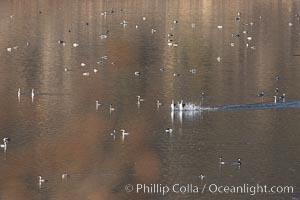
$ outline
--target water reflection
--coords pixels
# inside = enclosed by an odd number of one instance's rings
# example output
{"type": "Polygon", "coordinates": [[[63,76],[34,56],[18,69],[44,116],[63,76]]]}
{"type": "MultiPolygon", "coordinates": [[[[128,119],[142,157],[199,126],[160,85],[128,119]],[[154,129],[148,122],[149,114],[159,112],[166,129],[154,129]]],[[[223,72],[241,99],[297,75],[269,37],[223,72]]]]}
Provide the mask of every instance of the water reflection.
{"type": "MultiPolygon", "coordinates": [[[[257,183],[299,185],[299,133],[299,108],[261,110],[238,107],[227,107],[216,112],[170,112],[169,104],[173,98],[193,102],[202,102],[202,106],[213,107],[221,105],[244,105],[261,103],[268,106],[273,100],[274,89],[278,87],[281,93],[287,93],[287,102],[296,102],[300,99],[297,83],[300,77],[299,60],[295,54],[299,53],[298,25],[299,2],[293,1],[216,1],[206,0],[146,1],[63,1],[59,0],[39,2],[30,1],[0,1],[0,44],[1,48],[0,79],[0,136],[12,139],[6,152],[0,155],[4,162],[0,167],[0,199],[100,199],[161,199],[161,196],[128,194],[124,191],[124,185],[131,183],[156,183],[173,184],[178,182],[187,184],[192,183],[202,185],[203,181],[225,184],[257,183]],[[228,167],[219,173],[218,159],[221,155],[231,160],[241,157],[244,163],[240,170],[228,167]],[[48,180],[39,190],[39,175],[48,180]],[[257,98],[257,91],[265,91],[265,99],[257,98]],[[174,130],[171,135],[164,132],[168,126],[174,130]],[[66,181],[61,178],[64,173],[71,175],[66,181]],[[137,104],[136,98],[139,94],[144,100],[137,104]],[[238,12],[242,13],[239,21],[235,20],[238,12]],[[124,27],[121,23],[124,19],[128,24],[124,27]],[[172,46],[168,46],[168,39],[172,39],[172,46]],[[64,41],[66,45],[57,44],[59,40],[64,41]],[[129,133],[121,135],[122,128],[129,133]],[[205,179],[198,178],[201,174],[205,174],[205,179]],[[197,73],[191,73],[189,69],[195,69],[197,73]],[[112,130],[116,130],[116,135],[111,135],[112,130]],[[157,99],[162,103],[158,108],[157,99]],[[135,72],[140,72],[139,76],[134,76],[135,72]],[[75,49],[74,43],[80,44],[75,49]],[[205,98],[201,98],[204,90],[205,98]]],[[[292,197],[283,194],[275,196],[261,195],[260,199],[287,198],[292,197]]],[[[179,194],[171,194],[163,198],[169,199],[182,198],[179,194]]],[[[240,199],[240,196],[219,196],[223,199],[240,199]]],[[[185,195],[191,199],[199,199],[198,195],[185,195]]],[[[215,195],[205,195],[205,199],[215,199],[215,195]]]]}

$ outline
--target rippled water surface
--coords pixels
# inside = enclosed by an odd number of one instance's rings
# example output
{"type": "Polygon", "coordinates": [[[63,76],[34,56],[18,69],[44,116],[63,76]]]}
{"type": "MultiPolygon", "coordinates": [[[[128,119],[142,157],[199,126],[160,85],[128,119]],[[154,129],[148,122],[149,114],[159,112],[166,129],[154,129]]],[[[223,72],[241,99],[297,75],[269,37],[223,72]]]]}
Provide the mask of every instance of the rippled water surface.
{"type": "Polygon", "coordinates": [[[176,194],[171,192],[166,195],[129,193],[125,191],[125,184],[158,184],[171,186],[177,183],[183,185],[192,184],[202,188],[204,184],[230,185],[257,184],[272,186],[295,186],[294,194],[259,194],[250,199],[285,199],[298,200],[300,196],[300,106],[290,107],[278,106],[272,109],[223,109],[210,112],[179,112],[171,113],[170,106],[171,100],[200,103],[206,107],[254,104],[272,104],[275,88],[279,88],[279,95],[286,93],[286,102],[300,101],[300,33],[300,2],[291,0],[280,1],[270,0],[165,0],[120,0],[112,1],[46,0],[42,1],[2,0],[0,4],[0,138],[10,137],[6,152],[0,151],[0,199],[8,200],[23,199],[60,199],[64,200],[103,199],[249,199],[251,194],[212,194],[208,191],[201,193],[176,194]],[[219,165],[220,155],[226,161],[242,160],[242,167],[219,165]],[[38,175],[42,176],[49,181],[39,186],[38,175]],[[130,134],[122,138],[120,129],[124,129],[130,134]],[[71,176],[63,181],[61,177],[64,172],[71,176]],[[260,91],[266,92],[263,98],[257,96],[260,91]],[[158,108],[155,103],[158,99],[163,105],[158,108]],[[95,104],[97,100],[101,104],[97,111],[95,104]],[[166,128],[172,128],[172,133],[165,133],[166,128]],[[137,104],[137,95],[144,100],[137,104]],[[114,138],[111,134],[114,129],[118,133],[114,138]],[[66,44],[58,44],[59,39],[66,44]],[[110,111],[110,103],[115,110],[110,111]],[[21,92],[18,100],[18,87],[21,92]],[[33,88],[35,96],[30,95],[33,88]],[[200,175],[206,175],[202,181],[200,175]]]}

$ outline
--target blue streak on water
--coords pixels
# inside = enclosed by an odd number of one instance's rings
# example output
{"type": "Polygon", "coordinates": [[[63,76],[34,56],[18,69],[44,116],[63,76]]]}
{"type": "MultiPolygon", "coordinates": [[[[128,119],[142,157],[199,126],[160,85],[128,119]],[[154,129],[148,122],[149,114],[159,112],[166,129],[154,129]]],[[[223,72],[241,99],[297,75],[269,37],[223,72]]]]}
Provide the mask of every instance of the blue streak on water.
{"type": "Polygon", "coordinates": [[[221,106],[213,107],[212,110],[250,110],[263,109],[267,109],[284,108],[295,108],[300,107],[300,101],[292,101],[294,102],[280,103],[275,103],[257,104],[237,105],[221,106]]]}

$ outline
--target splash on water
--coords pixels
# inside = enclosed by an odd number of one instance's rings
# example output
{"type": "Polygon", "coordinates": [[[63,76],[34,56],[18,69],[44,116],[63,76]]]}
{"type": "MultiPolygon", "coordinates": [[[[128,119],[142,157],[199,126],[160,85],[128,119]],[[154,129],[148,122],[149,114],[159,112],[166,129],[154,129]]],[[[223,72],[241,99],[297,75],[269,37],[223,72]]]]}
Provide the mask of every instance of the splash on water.
{"type": "Polygon", "coordinates": [[[200,105],[197,105],[193,103],[184,103],[182,99],[181,101],[180,101],[176,103],[173,102],[175,101],[172,101],[171,106],[171,111],[186,111],[191,112],[196,111],[200,112],[205,111],[211,111],[216,109],[217,108],[209,107],[204,107],[200,105]]]}
{"type": "Polygon", "coordinates": [[[172,101],[171,106],[171,111],[174,112],[179,111],[200,112],[207,111],[226,110],[254,110],[267,109],[286,108],[299,108],[300,106],[300,101],[287,102],[277,103],[263,103],[255,104],[235,105],[230,105],[211,107],[204,107],[200,105],[197,105],[193,103],[184,103],[182,100],[174,104],[174,101],[172,101]]]}

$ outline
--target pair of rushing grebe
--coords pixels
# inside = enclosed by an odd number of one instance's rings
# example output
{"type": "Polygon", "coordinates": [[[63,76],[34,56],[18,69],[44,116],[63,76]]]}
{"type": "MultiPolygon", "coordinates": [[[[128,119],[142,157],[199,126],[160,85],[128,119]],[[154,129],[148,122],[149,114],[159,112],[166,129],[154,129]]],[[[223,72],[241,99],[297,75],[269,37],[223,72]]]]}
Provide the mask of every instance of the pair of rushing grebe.
{"type": "Polygon", "coordinates": [[[242,162],[241,164],[241,160],[239,157],[237,161],[231,162],[224,162],[223,159],[222,155],[219,159],[219,164],[222,165],[234,165],[241,166],[242,162]]]}
{"type": "MultiPolygon", "coordinates": [[[[34,89],[31,89],[31,97],[34,98],[35,94],[34,89]]],[[[21,89],[19,88],[17,93],[18,97],[19,99],[21,95],[21,89]]]]}
{"type": "MultiPolygon", "coordinates": [[[[42,187],[43,183],[47,182],[49,181],[41,176],[38,176],[38,182],[40,189],[42,187]]],[[[71,177],[70,176],[70,175],[66,173],[63,173],[61,176],[62,180],[66,180],[71,177]]]]}
{"type": "Polygon", "coordinates": [[[274,97],[274,102],[276,105],[277,101],[278,100],[279,100],[283,102],[285,102],[286,95],[284,92],[282,95],[278,97],[276,94],[274,97]]]}
{"type": "MultiPolygon", "coordinates": [[[[102,104],[98,102],[100,101],[96,100],[96,110],[98,110],[101,105],[102,104]]],[[[109,108],[110,112],[117,110],[114,108],[112,104],[110,104],[109,108]]]]}
{"type": "Polygon", "coordinates": [[[184,105],[183,100],[181,100],[176,104],[175,105],[174,100],[172,100],[171,107],[172,112],[173,110],[178,109],[179,111],[183,111],[185,106],[185,103],[184,105]]]}
{"type": "MultiPolygon", "coordinates": [[[[124,141],[126,136],[130,134],[123,129],[121,130],[119,131],[121,131],[122,141],[124,141]]],[[[116,130],[113,130],[113,132],[109,134],[112,136],[113,136],[114,140],[115,141],[117,134],[116,130]]]]}

